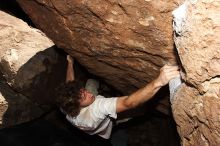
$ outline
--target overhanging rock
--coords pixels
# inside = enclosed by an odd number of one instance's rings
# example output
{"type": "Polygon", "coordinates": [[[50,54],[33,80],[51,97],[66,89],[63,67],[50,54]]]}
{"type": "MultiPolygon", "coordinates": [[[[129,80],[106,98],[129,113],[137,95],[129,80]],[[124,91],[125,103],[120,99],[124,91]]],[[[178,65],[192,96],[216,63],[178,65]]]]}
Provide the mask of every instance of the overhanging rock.
{"type": "Polygon", "coordinates": [[[172,32],[172,20],[171,11],[176,7],[179,0],[157,1],[135,0],[124,1],[86,0],[81,0],[73,1],[69,0],[65,1],[43,0],[17,0],[26,13],[31,17],[32,21],[52,39],[58,47],[63,48],[74,57],[92,73],[101,77],[116,88],[125,93],[130,93],[150,81],[158,75],[159,68],[168,62],[175,63],[172,32]]]}

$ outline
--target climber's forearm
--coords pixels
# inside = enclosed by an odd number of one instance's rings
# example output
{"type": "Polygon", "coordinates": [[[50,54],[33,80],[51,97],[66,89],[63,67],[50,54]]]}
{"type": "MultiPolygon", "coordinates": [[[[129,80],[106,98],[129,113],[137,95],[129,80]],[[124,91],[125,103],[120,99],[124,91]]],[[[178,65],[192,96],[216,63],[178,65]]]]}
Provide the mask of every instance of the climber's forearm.
{"type": "Polygon", "coordinates": [[[132,94],[128,96],[120,97],[118,99],[116,109],[117,113],[130,109],[134,108],[151,99],[157,92],[162,86],[157,80],[155,80],[151,82],[144,87],[138,90],[132,94]]]}
{"type": "Polygon", "coordinates": [[[153,97],[161,87],[167,84],[171,79],[176,77],[180,77],[179,69],[178,66],[171,66],[165,65],[160,69],[160,73],[158,77],[154,80],[148,84],[144,87],[138,90],[129,96],[125,96],[117,99],[116,109],[117,113],[120,112],[133,108],[147,101],[153,97]]]}
{"type": "Polygon", "coordinates": [[[138,90],[129,96],[128,95],[127,102],[127,103],[132,105],[132,107],[135,107],[147,101],[153,97],[162,86],[161,85],[157,80],[154,80],[148,84],[144,87],[138,90]]]}
{"type": "Polygon", "coordinates": [[[66,83],[69,82],[76,80],[75,79],[74,73],[73,64],[71,61],[68,61],[67,67],[66,78],[66,83]]]}

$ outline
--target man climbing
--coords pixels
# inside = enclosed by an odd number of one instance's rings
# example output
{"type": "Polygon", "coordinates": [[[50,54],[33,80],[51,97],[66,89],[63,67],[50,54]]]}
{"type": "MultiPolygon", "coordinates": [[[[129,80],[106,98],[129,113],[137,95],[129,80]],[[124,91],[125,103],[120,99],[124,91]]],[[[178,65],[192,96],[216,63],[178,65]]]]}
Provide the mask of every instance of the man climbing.
{"type": "Polygon", "coordinates": [[[63,90],[60,95],[58,99],[61,111],[66,115],[66,119],[73,125],[91,135],[96,134],[105,139],[109,139],[112,129],[112,118],[115,119],[117,118],[117,113],[119,113],[136,107],[142,104],[152,98],[162,86],[166,85],[171,79],[175,78],[180,76],[179,69],[177,66],[170,66],[166,65],[160,69],[160,73],[159,76],[144,87],[131,94],[131,95],[119,97],[106,98],[100,95],[97,95],[97,89],[99,85],[96,81],[89,79],[86,84],[86,89],[76,81],[75,81],[73,65],[73,61],[72,57],[68,55],[67,58],[68,65],[67,68],[66,83],[64,86],[63,90]]]}

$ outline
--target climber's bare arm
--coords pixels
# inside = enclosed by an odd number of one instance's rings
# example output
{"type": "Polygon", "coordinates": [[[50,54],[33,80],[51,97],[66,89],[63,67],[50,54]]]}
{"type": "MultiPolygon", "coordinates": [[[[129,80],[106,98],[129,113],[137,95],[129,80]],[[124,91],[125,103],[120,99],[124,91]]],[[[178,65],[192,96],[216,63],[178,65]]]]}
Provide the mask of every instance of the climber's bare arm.
{"type": "Polygon", "coordinates": [[[74,62],[73,58],[69,55],[67,55],[67,62],[68,62],[67,66],[66,79],[66,83],[69,82],[76,80],[75,79],[74,70],[73,66],[74,62]]]}
{"type": "Polygon", "coordinates": [[[117,113],[121,112],[134,108],[143,103],[147,101],[153,97],[161,87],[165,85],[173,78],[180,76],[179,69],[177,66],[168,66],[166,65],[160,69],[160,73],[158,77],[154,80],[148,84],[144,87],[140,89],[128,96],[119,97],[117,100],[116,107],[116,111],[117,113]]]}

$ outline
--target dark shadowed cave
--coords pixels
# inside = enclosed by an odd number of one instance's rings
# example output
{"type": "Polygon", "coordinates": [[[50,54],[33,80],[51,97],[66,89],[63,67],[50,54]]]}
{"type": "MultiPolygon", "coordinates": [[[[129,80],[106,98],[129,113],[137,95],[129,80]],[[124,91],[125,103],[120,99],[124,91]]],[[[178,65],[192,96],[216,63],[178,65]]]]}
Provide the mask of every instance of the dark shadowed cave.
{"type": "MultiPolygon", "coordinates": [[[[1,129],[0,132],[0,145],[3,146],[70,146],[74,145],[81,146],[94,146],[109,145],[97,136],[90,136],[75,128],[68,123],[65,118],[55,106],[52,106],[52,108],[38,118],[31,121],[1,129]]],[[[164,87],[159,94],[158,92],[157,98],[147,103],[138,109],[135,110],[135,117],[127,122],[118,125],[114,127],[111,142],[112,140],[113,146],[159,146],[180,146],[179,136],[176,130],[176,126],[171,113],[170,105],[165,105],[166,111],[169,111],[164,113],[157,109],[156,106],[158,105],[161,98],[168,98],[168,89],[164,87]]],[[[28,17],[22,10],[16,2],[12,0],[1,0],[0,5],[0,9],[21,19],[26,22],[33,27],[35,26],[28,17]]],[[[109,85],[101,78],[95,75],[88,73],[81,65],[77,65],[80,71],[79,70],[80,77],[84,80],[89,77],[93,77],[98,78],[102,81],[103,86],[100,92],[109,96],[113,96],[122,95],[122,93],[118,91],[109,85]]],[[[56,48],[62,57],[64,58],[66,54],[62,51],[56,48]]],[[[127,113],[123,113],[122,116],[129,114],[133,112],[129,112],[127,113]]],[[[4,83],[3,79],[1,82],[4,83]]]]}

